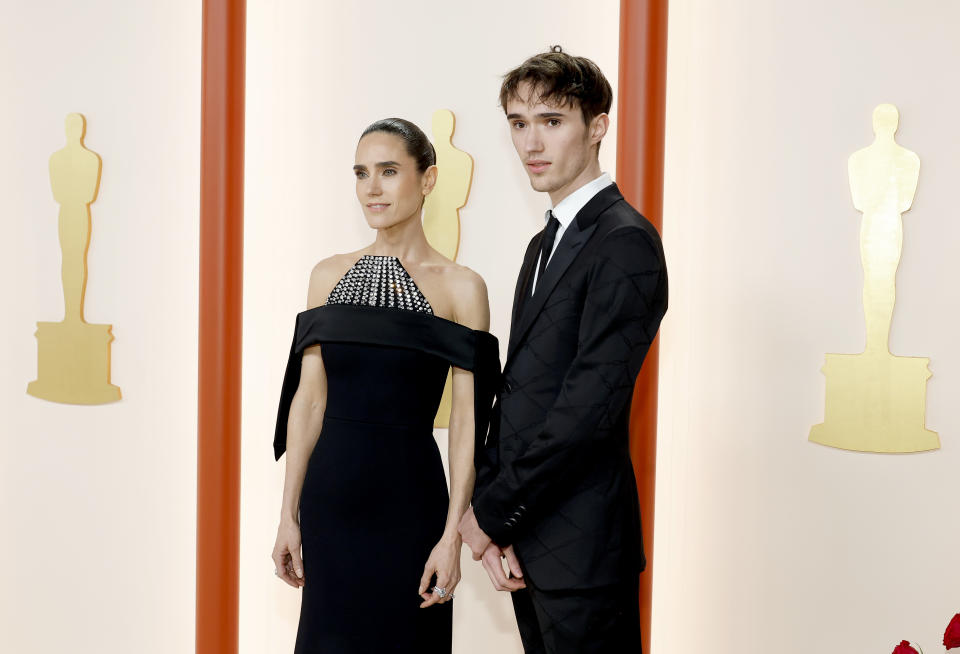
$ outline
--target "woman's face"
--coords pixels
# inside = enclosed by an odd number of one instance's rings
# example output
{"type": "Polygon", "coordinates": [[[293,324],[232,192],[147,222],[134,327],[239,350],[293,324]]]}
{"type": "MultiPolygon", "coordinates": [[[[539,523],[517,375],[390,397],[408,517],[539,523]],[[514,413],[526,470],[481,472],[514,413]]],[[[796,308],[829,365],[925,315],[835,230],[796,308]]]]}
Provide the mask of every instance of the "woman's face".
{"type": "Polygon", "coordinates": [[[382,229],[401,223],[415,215],[419,218],[421,205],[426,192],[425,175],[418,171],[415,159],[408,154],[400,136],[384,132],[374,132],[362,137],[357,148],[354,169],[356,180],[356,193],[366,219],[371,228],[382,229]]]}

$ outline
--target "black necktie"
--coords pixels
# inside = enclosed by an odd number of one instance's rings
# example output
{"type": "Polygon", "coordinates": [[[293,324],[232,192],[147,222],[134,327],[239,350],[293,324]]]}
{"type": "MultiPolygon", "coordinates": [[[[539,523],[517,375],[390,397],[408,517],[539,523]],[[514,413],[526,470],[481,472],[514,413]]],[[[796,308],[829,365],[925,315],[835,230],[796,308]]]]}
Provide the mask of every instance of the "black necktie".
{"type": "Polygon", "coordinates": [[[542,282],[545,270],[552,251],[560,224],[552,212],[548,210],[548,220],[541,245],[540,259],[539,264],[536,284],[534,290],[542,282]]]}

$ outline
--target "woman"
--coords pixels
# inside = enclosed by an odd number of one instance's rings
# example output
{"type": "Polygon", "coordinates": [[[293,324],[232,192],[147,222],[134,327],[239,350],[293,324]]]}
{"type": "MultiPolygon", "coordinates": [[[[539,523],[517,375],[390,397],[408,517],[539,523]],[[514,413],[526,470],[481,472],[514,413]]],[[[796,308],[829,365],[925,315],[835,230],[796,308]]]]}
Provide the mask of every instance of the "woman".
{"type": "Polygon", "coordinates": [[[458,582],[461,541],[456,527],[469,502],[473,486],[475,439],[485,436],[499,365],[497,340],[489,333],[489,310],[485,285],[477,274],[448,260],[428,245],[421,223],[421,209],[438,176],[433,147],[421,130],[408,121],[394,118],[376,122],[364,131],[357,148],[354,169],[357,196],[368,224],[378,233],[374,242],[360,251],[328,258],[315,266],[310,279],[307,310],[299,314],[281,397],[274,447],[276,457],[287,451],[281,520],[273,556],[279,578],[304,592],[295,653],[451,652],[452,599],[458,582]],[[432,428],[450,366],[454,370],[449,435],[450,498],[432,428]]]}

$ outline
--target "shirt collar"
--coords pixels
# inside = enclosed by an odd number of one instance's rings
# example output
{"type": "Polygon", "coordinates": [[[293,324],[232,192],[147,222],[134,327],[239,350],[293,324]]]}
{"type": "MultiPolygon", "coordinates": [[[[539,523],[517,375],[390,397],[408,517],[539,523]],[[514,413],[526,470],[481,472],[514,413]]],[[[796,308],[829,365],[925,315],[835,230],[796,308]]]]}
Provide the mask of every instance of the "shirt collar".
{"type": "MultiPolygon", "coordinates": [[[[551,211],[560,223],[561,228],[565,230],[584,206],[600,191],[613,183],[609,173],[603,173],[601,176],[585,184],[560,201],[551,211]]],[[[548,214],[544,219],[548,219],[548,214]]]]}

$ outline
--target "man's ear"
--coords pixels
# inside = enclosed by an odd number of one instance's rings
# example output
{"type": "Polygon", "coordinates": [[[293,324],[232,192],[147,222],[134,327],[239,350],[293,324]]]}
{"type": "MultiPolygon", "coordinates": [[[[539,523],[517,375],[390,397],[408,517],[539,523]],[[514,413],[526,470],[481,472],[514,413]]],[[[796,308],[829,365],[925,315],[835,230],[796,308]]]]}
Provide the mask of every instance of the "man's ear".
{"type": "Polygon", "coordinates": [[[590,133],[591,145],[599,144],[606,134],[609,127],[609,116],[605,113],[600,113],[591,120],[590,129],[590,133]]]}

